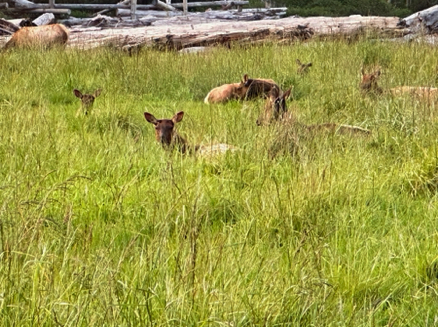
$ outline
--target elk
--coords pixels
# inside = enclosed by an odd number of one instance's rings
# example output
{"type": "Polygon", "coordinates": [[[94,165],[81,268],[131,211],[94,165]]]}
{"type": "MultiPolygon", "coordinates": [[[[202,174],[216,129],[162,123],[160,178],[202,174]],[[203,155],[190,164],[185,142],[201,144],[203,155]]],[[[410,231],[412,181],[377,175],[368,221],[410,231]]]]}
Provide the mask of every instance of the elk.
{"type": "Polygon", "coordinates": [[[231,100],[247,100],[258,97],[263,96],[267,96],[272,88],[278,88],[277,84],[271,79],[250,79],[246,73],[242,79],[240,83],[225,84],[221,86],[215,88],[210,91],[205,98],[204,101],[206,104],[219,103],[223,103],[227,102],[231,100]]]}
{"type": "Polygon", "coordinates": [[[296,62],[298,66],[297,71],[298,74],[303,75],[308,73],[309,69],[312,65],[312,62],[311,62],[304,64],[298,59],[296,59],[296,62]]]}
{"type": "Polygon", "coordinates": [[[91,109],[95,100],[101,93],[101,89],[97,89],[93,94],[82,94],[78,89],[74,89],[73,91],[74,95],[80,99],[81,99],[81,107],[78,111],[77,115],[78,115],[81,108],[85,115],[89,114],[88,113],[91,109]]]}
{"type": "Polygon", "coordinates": [[[292,115],[288,113],[286,102],[290,95],[292,87],[284,93],[278,93],[274,90],[270,95],[266,102],[264,111],[257,121],[257,125],[263,125],[275,122],[279,122],[297,124],[301,126],[306,130],[310,132],[319,131],[327,131],[332,133],[347,134],[357,134],[370,135],[371,131],[361,127],[341,124],[333,123],[327,123],[308,125],[298,124],[292,115]]]}
{"type": "Polygon", "coordinates": [[[369,74],[366,74],[364,68],[361,69],[362,79],[359,85],[360,89],[363,93],[367,93],[372,92],[377,94],[381,94],[383,92],[382,88],[379,87],[377,81],[381,73],[379,69],[374,72],[369,74]]]}
{"type": "Polygon", "coordinates": [[[286,116],[287,111],[286,102],[290,95],[292,87],[282,94],[278,88],[272,89],[270,93],[268,98],[266,99],[265,108],[257,120],[257,125],[262,125],[269,124],[275,121],[291,118],[291,116],[286,116]]]}
{"type": "Polygon", "coordinates": [[[400,96],[404,94],[410,94],[422,100],[432,101],[436,101],[438,98],[438,88],[428,87],[399,86],[397,87],[391,88],[388,90],[384,90],[380,87],[378,85],[377,81],[380,75],[380,69],[370,74],[365,74],[362,68],[362,80],[360,86],[361,91],[365,93],[370,92],[374,92],[380,94],[385,93],[389,93],[395,96],[400,96]]]}
{"type": "Polygon", "coordinates": [[[20,29],[14,33],[9,41],[5,44],[4,49],[6,50],[12,48],[28,48],[37,47],[48,48],[52,47],[56,45],[64,45],[68,40],[68,31],[64,25],[60,24],[53,24],[49,25],[35,26],[24,27],[20,29]]]}
{"type": "Polygon", "coordinates": [[[171,119],[157,119],[151,114],[147,112],[144,112],[144,116],[147,121],[155,126],[155,136],[157,141],[166,149],[172,150],[176,147],[182,154],[195,152],[204,155],[220,154],[229,151],[235,151],[236,147],[226,144],[213,144],[208,146],[202,145],[197,145],[193,146],[189,145],[185,138],[184,138],[178,134],[175,128],[176,124],[182,121],[184,114],[183,110],[174,115],[171,119]]]}

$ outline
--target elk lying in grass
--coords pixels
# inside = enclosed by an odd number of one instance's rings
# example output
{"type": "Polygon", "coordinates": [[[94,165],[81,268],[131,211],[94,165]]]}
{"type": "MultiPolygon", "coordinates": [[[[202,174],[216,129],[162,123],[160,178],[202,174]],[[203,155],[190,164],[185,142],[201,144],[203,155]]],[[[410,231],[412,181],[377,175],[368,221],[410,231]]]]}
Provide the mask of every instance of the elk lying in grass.
{"type": "Polygon", "coordinates": [[[313,66],[312,65],[312,62],[311,62],[304,64],[298,59],[296,59],[296,62],[298,66],[297,71],[298,74],[303,75],[309,72],[309,67],[313,66]]]}
{"type": "MultiPolygon", "coordinates": [[[[292,88],[283,93],[273,90],[266,102],[264,111],[257,121],[257,125],[265,125],[274,122],[280,122],[298,124],[294,118],[289,112],[285,101],[289,98],[292,88]]],[[[361,127],[341,124],[333,123],[324,123],[320,124],[307,125],[299,124],[302,127],[306,130],[311,132],[318,131],[327,131],[332,133],[347,134],[357,134],[370,135],[371,131],[361,127]]]]}
{"type": "Polygon", "coordinates": [[[29,48],[36,47],[49,48],[58,45],[64,45],[68,40],[68,31],[64,25],[60,24],[54,24],[50,25],[44,25],[40,26],[24,27],[20,29],[13,34],[11,38],[4,47],[5,50],[16,47],[17,48],[29,48]]]}
{"type": "Polygon", "coordinates": [[[155,136],[157,141],[166,149],[172,150],[176,147],[181,153],[191,153],[195,152],[204,155],[222,154],[228,151],[235,151],[236,147],[226,144],[213,144],[208,146],[200,145],[190,146],[183,137],[178,134],[175,128],[175,124],[181,122],[185,113],[182,110],[174,115],[171,119],[157,119],[151,114],[147,112],[144,112],[144,116],[147,121],[155,126],[155,136]]]}
{"type": "Polygon", "coordinates": [[[80,99],[81,99],[81,108],[77,111],[77,116],[81,110],[82,110],[85,115],[87,115],[91,109],[93,105],[95,100],[101,93],[101,89],[97,89],[93,94],[82,94],[78,89],[74,89],[73,91],[74,95],[80,99]]]}
{"type": "Polygon", "coordinates": [[[362,68],[362,80],[360,86],[361,91],[365,93],[372,92],[379,94],[385,93],[389,93],[395,96],[400,96],[404,94],[409,94],[414,96],[421,100],[434,101],[438,100],[438,88],[428,87],[401,86],[389,89],[384,91],[381,87],[378,86],[378,79],[380,75],[380,69],[370,74],[365,74],[362,68]]]}
{"type": "Polygon", "coordinates": [[[384,91],[379,87],[377,81],[381,73],[380,70],[377,70],[372,73],[368,74],[366,74],[364,69],[363,68],[361,69],[362,79],[359,85],[360,89],[363,93],[373,93],[380,94],[384,91]]]}
{"type": "Polygon", "coordinates": [[[271,79],[250,79],[246,73],[242,79],[240,83],[225,84],[221,86],[215,88],[210,91],[205,98],[204,101],[207,104],[219,103],[223,103],[227,102],[231,100],[246,100],[262,96],[267,96],[272,88],[278,88],[277,84],[271,79]]]}

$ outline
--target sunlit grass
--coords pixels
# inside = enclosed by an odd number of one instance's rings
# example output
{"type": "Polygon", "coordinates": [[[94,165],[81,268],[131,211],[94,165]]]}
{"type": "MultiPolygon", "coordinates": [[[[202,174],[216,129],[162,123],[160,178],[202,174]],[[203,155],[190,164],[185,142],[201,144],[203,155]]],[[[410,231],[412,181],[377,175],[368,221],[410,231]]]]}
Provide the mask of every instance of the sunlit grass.
{"type": "Polygon", "coordinates": [[[382,68],[380,84],[384,89],[400,85],[436,86],[436,49],[424,44],[404,44],[364,40],[356,43],[316,41],[288,46],[268,46],[222,49],[199,55],[182,55],[172,52],[143,51],[131,57],[114,50],[28,52],[22,51],[3,53],[0,58],[0,236],[1,240],[0,291],[0,320],[3,325],[207,325],[230,326],[256,325],[349,326],[424,326],[436,324],[438,308],[436,295],[438,155],[435,104],[422,103],[410,97],[362,96],[358,88],[361,66],[382,68]],[[281,134],[281,126],[258,127],[255,122],[263,107],[263,101],[206,106],[202,101],[210,89],[221,84],[239,81],[243,74],[274,79],[285,89],[294,84],[291,106],[301,124],[332,122],[355,125],[372,130],[371,137],[305,133],[303,129],[281,134]],[[155,140],[153,126],[144,120],[144,110],[165,119],[182,110],[186,113],[177,130],[193,144],[220,142],[235,145],[241,150],[211,159],[165,152],[155,140]],[[81,102],[73,94],[73,88],[90,93],[99,88],[103,89],[88,117],[75,116],[81,102]],[[295,59],[313,63],[308,76],[297,75],[295,59]],[[272,154],[273,144],[284,150],[272,154]]]}

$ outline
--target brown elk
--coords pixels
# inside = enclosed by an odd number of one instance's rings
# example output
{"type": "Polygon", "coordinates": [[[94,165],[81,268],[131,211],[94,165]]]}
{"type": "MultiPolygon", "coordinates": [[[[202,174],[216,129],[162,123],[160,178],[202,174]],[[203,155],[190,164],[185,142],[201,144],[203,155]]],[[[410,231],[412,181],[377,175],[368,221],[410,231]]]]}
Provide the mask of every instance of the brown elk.
{"type": "Polygon", "coordinates": [[[262,125],[269,124],[275,121],[278,121],[286,119],[289,119],[293,116],[286,116],[287,112],[286,100],[288,99],[291,93],[292,87],[290,89],[283,93],[277,88],[272,89],[266,101],[264,110],[261,114],[257,120],[257,125],[262,125]]]}
{"type": "Polygon", "coordinates": [[[380,87],[379,87],[377,82],[380,75],[380,69],[370,74],[365,74],[362,68],[362,80],[360,86],[361,91],[365,93],[370,92],[374,92],[378,94],[389,93],[395,96],[400,96],[404,94],[409,94],[421,100],[432,101],[438,100],[438,88],[428,87],[399,86],[397,87],[391,88],[388,90],[384,90],[380,87]]]}
{"type": "Polygon", "coordinates": [[[296,124],[311,132],[316,131],[327,131],[332,133],[347,134],[360,134],[367,135],[372,134],[370,130],[361,127],[341,124],[333,123],[327,123],[308,125],[298,124],[292,115],[288,113],[288,109],[285,101],[289,98],[292,87],[290,89],[283,93],[276,93],[276,91],[271,92],[270,96],[267,100],[264,111],[257,121],[257,125],[262,125],[269,124],[273,122],[279,122],[296,124]]]}
{"type": "Polygon", "coordinates": [[[362,79],[359,85],[360,89],[363,93],[368,93],[372,92],[373,93],[380,94],[384,91],[379,87],[377,81],[381,73],[380,70],[377,70],[372,73],[368,74],[366,74],[364,69],[363,68],[361,69],[362,79]]]}
{"type": "Polygon", "coordinates": [[[182,121],[184,114],[183,110],[174,115],[171,119],[157,119],[151,114],[147,112],[144,112],[144,116],[147,121],[155,126],[155,136],[157,141],[166,149],[172,150],[176,148],[182,153],[191,153],[195,152],[204,155],[211,155],[224,153],[228,151],[235,151],[236,147],[226,144],[213,144],[208,146],[202,145],[197,145],[193,146],[189,145],[185,138],[184,138],[178,134],[175,128],[176,124],[182,121]]]}
{"type": "Polygon", "coordinates": [[[24,27],[20,29],[13,34],[11,38],[4,47],[5,50],[16,47],[17,48],[28,48],[37,47],[48,48],[52,47],[56,45],[64,45],[68,40],[68,31],[64,25],[60,24],[53,24],[51,25],[46,25],[31,27],[24,27]]]}
{"type": "MultiPolygon", "coordinates": [[[[73,91],[74,95],[80,99],[81,99],[81,107],[84,114],[87,115],[88,113],[91,109],[93,105],[95,100],[101,93],[101,89],[97,89],[93,94],[82,94],[78,89],[74,89],[73,91]]],[[[79,110],[78,113],[76,114],[79,114],[79,110]]]]}
{"type": "Polygon", "coordinates": [[[308,73],[309,69],[312,65],[312,62],[311,62],[304,64],[298,59],[296,59],[296,62],[298,66],[297,71],[298,74],[303,75],[307,73],[308,73]]]}
{"type": "Polygon", "coordinates": [[[221,86],[215,88],[210,91],[205,98],[204,101],[206,104],[219,103],[223,103],[227,102],[231,100],[246,100],[262,96],[267,96],[272,88],[278,88],[277,84],[273,80],[269,79],[250,79],[246,73],[242,79],[240,83],[225,84],[221,86]]]}

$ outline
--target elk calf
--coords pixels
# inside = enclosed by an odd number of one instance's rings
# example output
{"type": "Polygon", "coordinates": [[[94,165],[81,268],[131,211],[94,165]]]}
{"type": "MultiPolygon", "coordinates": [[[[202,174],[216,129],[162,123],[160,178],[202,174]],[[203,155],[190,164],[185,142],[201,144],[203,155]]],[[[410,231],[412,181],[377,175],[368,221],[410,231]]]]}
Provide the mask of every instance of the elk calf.
{"type": "Polygon", "coordinates": [[[183,120],[184,112],[180,111],[174,115],[171,119],[157,119],[151,114],[147,112],[144,112],[144,116],[147,121],[155,126],[155,136],[157,141],[166,149],[172,150],[176,147],[181,153],[194,152],[204,155],[211,155],[224,153],[228,151],[235,151],[236,149],[234,146],[226,144],[213,144],[209,146],[200,145],[190,146],[184,138],[177,133],[175,126],[178,123],[183,120]]]}
{"type": "Polygon", "coordinates": [[[367,93],[372,92],[377,94],[381,94],[383,92],[381,88],[378,85],[377,81],[381,73],[380,70],[378,70],[370,74],[365,74],[365,72],[363,68],[362,68],[361,73],[362,75],[362,79],[359,85],[360,89],[363,93],[367,93]]]}
{"type": "Polygon", "coordinates": [[[24,27],[20,29],[13,34],[11,38],[4,47],[5,50],[16,47],[17,48],[28,48],[37,47],[48,48],[52,47],[56,45],[64,45],[68,40],[68,31],[64,25],[60,24],[53,24],[51,25],[46,25],[31,27],[24,27]]]}
{"type": "MultiPolygon", "coordinates": [[[[96,97],[97,98],[101,93],[101,89],[97,89],[93,94],[82,94],[79,90],[75,89],[73,91],[74,95],[80,99],[81,99],[81,108],[86,116],[91,109],[94,103],[96,97]]],[[[77,114],[78,116],[79,112],[79,110],[77,114]]]]}
{"type": "Polygon", "coordinates": [[[298,66],[297,71],[298,74],[303,75],[307,73],[308,73],[309,69],[312,65],[312,62],[310,62],[306,64],[302,64],[300,60],[298,59],[296,59],[296,62],[298,66]]]}

